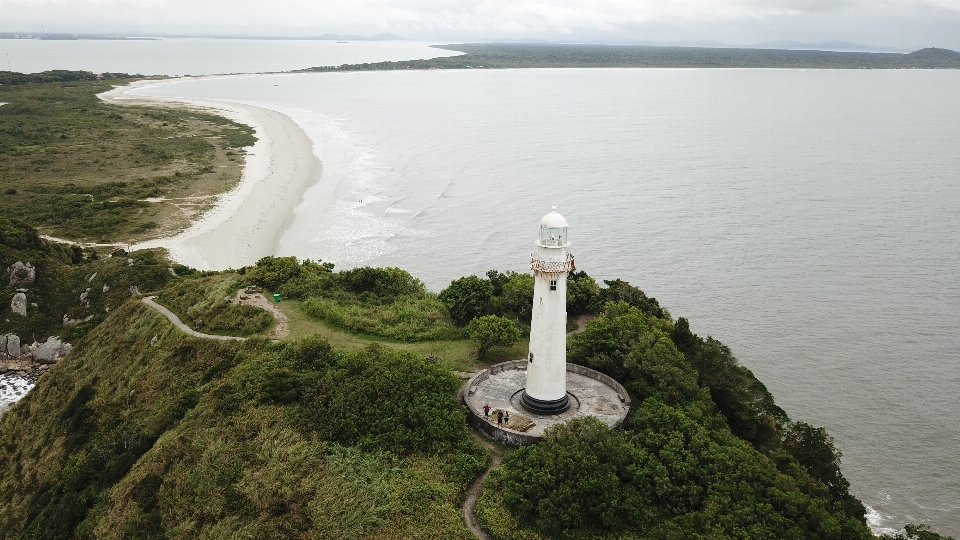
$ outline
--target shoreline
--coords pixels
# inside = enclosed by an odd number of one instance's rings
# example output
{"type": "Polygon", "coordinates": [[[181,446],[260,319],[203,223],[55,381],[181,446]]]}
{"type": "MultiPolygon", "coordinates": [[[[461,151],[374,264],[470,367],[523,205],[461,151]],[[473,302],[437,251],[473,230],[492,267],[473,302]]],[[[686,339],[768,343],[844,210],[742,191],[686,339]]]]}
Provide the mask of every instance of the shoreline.
{"type": "Polygon", "coordinates": [[[260,258],[278,254],[281,238],[294,220],[294,210],[303,200],[304,193],[320,180],[323,168],[320,159],[314,154],[313,142],[296,122],[281,112],[252,105],[228,101],[127,95],[130,91],[149,85],[164,84],[145,79],[98,94],[104,102],[121,105],[170,105],[201,108],[253,127],[258,141],[244,153],[243,173],[239,184],[229,191],[221,194],[215,206],[185,229],[170,236],[134,244],[130,249],[166,248],[172,260],[200,270],[221,270],[252,265],[260,258]]]}

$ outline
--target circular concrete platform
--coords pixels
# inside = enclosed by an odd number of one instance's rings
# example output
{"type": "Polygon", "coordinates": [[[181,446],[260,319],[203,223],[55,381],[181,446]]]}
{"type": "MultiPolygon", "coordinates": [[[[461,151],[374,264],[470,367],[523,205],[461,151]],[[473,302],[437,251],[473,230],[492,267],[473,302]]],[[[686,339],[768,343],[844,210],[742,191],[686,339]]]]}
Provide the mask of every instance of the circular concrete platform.
{"type": "Polygon", "coordinates": [[[471,411],[471,424],[496,440],[508,445],[517,446],[537,443],[547,428],[578,417],[593,416],[611,427],[618,425],[628,414],[631,404],[629,396],[622,385],[608,376],[594,370],[574,364],[567,363],[567,391],[571,407],[564,413],[547,416],[537,415],[526,410],[520,401],[526,380],[526,360],[517,360],[494,365],[473,375],[461,388],[461,398],[471,411]],[[497,427],[497,410],[508,412],[511,420],[506,425],[497,427]],[[484,405],[490,405],[490,416],[484,414],[484,405]]]}

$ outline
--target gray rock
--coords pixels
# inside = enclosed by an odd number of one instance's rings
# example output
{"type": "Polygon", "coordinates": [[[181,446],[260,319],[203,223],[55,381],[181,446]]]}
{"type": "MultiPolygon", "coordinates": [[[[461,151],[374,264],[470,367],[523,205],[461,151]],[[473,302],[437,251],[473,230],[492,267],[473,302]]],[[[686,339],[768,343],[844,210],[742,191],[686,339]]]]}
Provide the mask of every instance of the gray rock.
{"type": "Polygon", "coordinates": [[[44,364],[51,364],[55,363],[68,354],[72,348],[71,344],[63,342],[56,336],[51,336],[42,344],[33,351],[34,362],[44,364]]]}
{"type": "Polygon", "coordinates": [[[21,292],[17,292],[13,297],[10,305],[13,312],[19,315],[23,316],[27,316],[27,298],[25,294],[21,292]]]}
{"type": "Polygon", "coordinates": [[[130,286],[129,290],[131,295],[134,296],[138,296],[141,294],[137,286],[130,286]]]}
{"type": "Polygon", "coordinates": [[[110,290],[110,286],[105,283],[104,284],[102,288],[102,292],[105,293],[109,291],[110,290]]]}
{"type": "Polygon", "coordinates": [[[128,266],[133,266],[135,261],[131,258],[128,258],[127,261],[128,266]]]}
{"type": "Polygon", "coordinates": [[[94,318],[92,314],[82,319],[72,319],[66,314],[65,314],[62,321],[62,326],[65,328],[70,328],[75,326],[79,324],[87,322],[94,318]]]}
{"type": "Polygon", "coordinates": [[[158,340],[158,336],[156,335],[154,335],[151,340],[150,343],[151,346],[156,344],[156,343],[158,340]]]}
{"type": "Polygon", "coordinates": [[[17,335],[13,334],[6,334],[6,346],[4,351],[7,355],[11,357],[18,358],[21,356],[21,346],[20,339],[17,335]]]}
{"type": "Polygon", "coordinates": [[[30,262],[24,263],[18,260],[7,269],[10,276],[10,285],[17,283],[34,283],[36,275],[36,269],[30,262]]]}
{"type": "Polygon", "coordinates": [[[95,272],[90,276],[87,278],[88,283],[93,281],[93,279],[95,279],[98,274],[99,273],[95,272]]]}
{"type": "Polygon", "coordinates": [[[31,352],[30,346],[27,344],[22,344],[20,349],[22,357],[30,354],[31,352]]]}
{"type": "Polygon", "coordinates": [[[90,288],[86,288],[84,292],[82,292],[79,298],[80,302],[82,303],[86,301],[89,295],[89,293],[91,289],[90,288]]]}
{"type": "Polygon", "coordinates": [[[0,335],[0,356],[2,356],[6,354],[6,348],[8,336],[7,334],[2,334],[4,335],[0,335]]]}

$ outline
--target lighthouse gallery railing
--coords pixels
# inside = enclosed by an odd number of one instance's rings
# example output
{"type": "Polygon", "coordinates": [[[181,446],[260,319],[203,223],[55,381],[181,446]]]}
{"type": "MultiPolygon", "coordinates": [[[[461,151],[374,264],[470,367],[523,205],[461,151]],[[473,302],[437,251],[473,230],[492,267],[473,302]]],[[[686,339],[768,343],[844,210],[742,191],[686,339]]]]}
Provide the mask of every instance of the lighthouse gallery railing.
{"type": "Polygon", "coordinates": [[[546,273],[560,273],[575,271],[575,260],[573,255],[568,253],[565,261],[546,261],[539,258],[537,252],[531,252],[530,268],[535,271],[546,273]]]}

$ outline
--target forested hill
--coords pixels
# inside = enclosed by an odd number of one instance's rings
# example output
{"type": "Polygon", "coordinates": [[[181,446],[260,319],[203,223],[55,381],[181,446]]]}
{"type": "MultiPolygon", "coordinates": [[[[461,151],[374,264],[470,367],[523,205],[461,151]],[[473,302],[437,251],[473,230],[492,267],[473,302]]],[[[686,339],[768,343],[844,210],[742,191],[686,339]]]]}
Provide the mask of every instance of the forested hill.
{"type": "Polygon", "coordinates": [[[480,44],[442,44],[436,48],[465,52],[460,56],[431,59],[315,67],[304,71],[396,70],[407,69],[480,69],[529,68],[777,68],[800,69],[960,69],[960,52],[937,48],[927,48],[909,53],[879,53],[768,49],[682,47],[627,45],[573,44],[508,44],[498,43],[480,44]]]}

